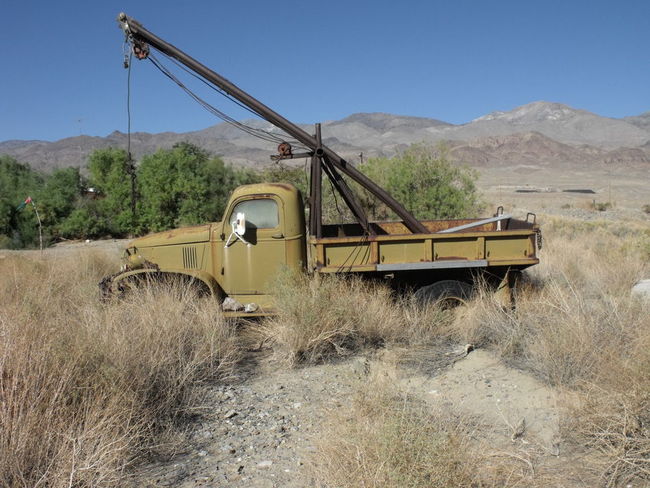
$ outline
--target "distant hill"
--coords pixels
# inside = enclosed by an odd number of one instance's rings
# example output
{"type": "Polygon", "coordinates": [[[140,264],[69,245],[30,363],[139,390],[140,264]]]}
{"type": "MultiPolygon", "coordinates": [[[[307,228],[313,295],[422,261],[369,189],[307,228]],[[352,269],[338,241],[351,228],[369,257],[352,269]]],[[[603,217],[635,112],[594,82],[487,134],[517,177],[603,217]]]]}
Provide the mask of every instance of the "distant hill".
{"type": "Polygon", "coordinates": [[[587,169],[594,167],[613,164],[620,167],[646,165],[650,171],[650,145],[645,147],[608,149],[600,147],[585,145],[573,145],[558,142],[538,132],[528,132],[501,136],[494,136],[479,138],[469,142],[450,142],[450,151],[452,158],[457,161],[461,161],[475,167],[490,167],[503,166],[524,168],[529,167],[545,167],[575,169],[587,169]]]}
{"type": "MultiPolygon", "coordinates": [[[[493,112],[465,124],[457,125],[434,119],[379,113],[358,113],[337,121],[323,122],[322,129],[324,142],[352,161],[358,161],[361,152],[365,157],[390,156],[414,143],[448,141],[455,159],[474,166],[513,164],[526,164],[533,160],[540,165],[561,165],[606,163],[627,164],[647,164],[650,160],[650,112],[621,119],[607,118],[558,103],[534,102],[506,112],[493,112]]],[[[168,148],[181,141],[191,142],[237,165],[257,166],[269,164],[269,155],[277,151],[273,144],[253,137],[226,123],[221,123],[199,131],[183,133],[168,132],[156,134],[140,132],[131,135],[132,152],[136,158],[161,148],[168,148]]],[[[0,153],[8,154],[39,169],[49,170],[67,166],[84,166],[90,153],[95,149],[109,146],[126,147],[126,134],[116,131],[105,137],[77,136],[53,142],[11,140],[0,143],[0,153]]],[[[281,133],[265,121],[251,119],[247,124],[272,133],[281,133]]],[[[301,124],[306,131],[313,132],[313,125],[301,124]]]]}
{"type": "Polygon", "coordinates": [[[641,114],[637,116],[632,116],[626,117],[621,120],[623,120],[645,130],[650,130],[650,111],[641,114]]]}
{"type": "Polygon", "coordinates": [[[575,109],[559,103],[535,102],[514,109],[508,112],[494,112],[466,124],[459,129],[460,139],[470,139],[477,137],[495,135],[505,135],[522,132],[537,132],[560,142],[574,144],[585,144],[609,148],[624,147],[634,147],[650,141],[650,130],[636,125],[625,120],[604,117],[582,110],[575,109]]]}

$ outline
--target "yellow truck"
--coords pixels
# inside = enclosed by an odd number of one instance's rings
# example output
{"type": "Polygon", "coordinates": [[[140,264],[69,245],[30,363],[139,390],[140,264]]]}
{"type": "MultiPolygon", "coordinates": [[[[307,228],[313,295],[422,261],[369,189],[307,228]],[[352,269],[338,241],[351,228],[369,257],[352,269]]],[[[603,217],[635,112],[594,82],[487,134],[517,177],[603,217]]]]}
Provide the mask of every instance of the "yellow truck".
{"type": "Polygon", "coordinates": [[[122,271],[102,281],[104,295],[119,293],[136,280],[184,276],[192,279],[222,303],[228,297],[225,308],[234,315],[262,315],[273,313],[273,288],[275,275],[283,267],[314,273],[356,273],[365,277],[385,280],[398,289],[411,288],[424,300],[435,300],[448,297],[464,298],[477,278],[508,289],[513,272],[538,263],[539,228],[533,221],[527,222],[504,215],[482,220],[444,220],[422,221],[428,232],[411,234],[402,222],[370,222],[374,235],[366,235],[359,224],[323,225],[322,237],[309,235],[305,223],[305,210],[300,192],[290,184],[265,183],[241,186],[233,192],[221,222],[171,230],[142,237],[131,242],[125,250],[122,271]]]}
{"type": "Polygon", "coordinates": [[[294,186],[282,183],[268,183],[240,186],[231,195],[222,221],[198,226],[171,230],[142,237],[131,242],[125,250],[122,270],[102,280],[99,287],[104,297],[119,293],[143,280],[157,280],[171,277],[190,280],[220,301],[230,315],[266,315],[274,312],[273,291],[275,274],[284,267],[311,273],[354,273],[369,279],[382,279],[398,290],[411,289],[421,301],[467,298],[477,281],[508,291],[517,272],[539,262],[537,255],[541,245],[541,232],[532,213],[524,220],[516,219],[499,209],[493,217],[482,219],[420,221],[387,193],[323,143],[318,123],[312,136],[186,54],[151,33],[130,17],[120,13],[118,21],[138,59],[148,59],[152,47],[181,63],[207,83],[213,85],[279,128],[309,151],[295,155],[289,142],[282,141],[274,159],[311,158],[311,170],[307,214],[303,197],[294,186]],[[322,174],[327,176],[355,217],[356,222],[326,225],[322,218],[322,174]],[[353,180],[388,206],[402,221],[371,222],[343,175],[353,180]]]}

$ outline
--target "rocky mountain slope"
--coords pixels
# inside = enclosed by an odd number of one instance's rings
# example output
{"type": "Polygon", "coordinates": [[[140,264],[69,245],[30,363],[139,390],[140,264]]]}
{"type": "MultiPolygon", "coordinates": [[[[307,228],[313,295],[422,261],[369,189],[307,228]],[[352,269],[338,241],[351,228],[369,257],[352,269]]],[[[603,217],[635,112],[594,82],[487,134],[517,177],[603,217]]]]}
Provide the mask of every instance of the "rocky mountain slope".
{"type": "MultiPolygon", "coordinates": [[[[608,163],[647,164],[650,160],[650,112],[622,119],[608,118],[557,103],[535,102],[504,112],[493,112],[465,124],[456,125],[433,119],[378,113],[358,113],[337,121],[323,122],[324,142],[354,162],[362,152],[364,157],[390,156],[416,142],[434,143],[448,141],[454,158],[472,166],[487,166],[509,164],[527,164],[530,160],[543,165],[562,165],[608,163]]],[[[131,135],[131,148],[136,158],[161,148],[168,148],[181,141],[192,142],[234,164],[255,166],[268,164],[270,154],[275,152],[274,144],[255,138],[224,122],[199,131],[183,133],[168,132],[157,134],[138,132],[131,135]]],[[[39,169],[49,169],[68,166],[85,166],[88,156],[94,149],[111,146],[126,147],[126,134],[116,131],[105,137],[77,136],[53,142],[12,140],[0,143],[0,154],[8,154],[39,169]]],[[[265,121],[251,120],[246,124],[271,133],[281,133],[265,121]]],[[[304,130],[313,131],[313,125],[303,124],[304,130]]]]}
{"type": "Polygon", "coordinates": [[[538,132],[527,132],[515,134],[481,137],[468,142],[450,141],[450,153],[453,159],[460,162],[464,162],[474,167],[515,166],[559,167],[576,168],[592,167],[613,164],[617,166],[640,166],[650,164],[650,146],[641,147],[609,149],[601,147],[588,145],[575,145],[558,142],[538,132]]]}

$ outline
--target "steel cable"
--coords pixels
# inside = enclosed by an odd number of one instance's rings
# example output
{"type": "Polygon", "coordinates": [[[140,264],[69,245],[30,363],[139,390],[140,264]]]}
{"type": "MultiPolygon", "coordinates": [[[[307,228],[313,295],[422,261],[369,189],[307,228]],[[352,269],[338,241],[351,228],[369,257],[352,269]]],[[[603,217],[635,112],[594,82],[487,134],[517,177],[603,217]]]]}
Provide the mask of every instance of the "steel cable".
{"type": "MultiPolygon", "coordinates": [[[[296,147],[307,149],[297,141],[271,133],[267,131],[249,126],[238,121],[215,107],[199,96],[187,86],[151,53],[148,58],[157,69],[176,84],[201,106],[208,111],[225,122],[251,135],[265,141],[277,144],[284,142],[289,142],[296,147]]],[[[184,68],[171,58],[164,55],[187,72],[214,90],[235,103],[239,106],[244,108],[253,114],[259,116],[257,113],[226,94],[201,77],[184,68]]]]}

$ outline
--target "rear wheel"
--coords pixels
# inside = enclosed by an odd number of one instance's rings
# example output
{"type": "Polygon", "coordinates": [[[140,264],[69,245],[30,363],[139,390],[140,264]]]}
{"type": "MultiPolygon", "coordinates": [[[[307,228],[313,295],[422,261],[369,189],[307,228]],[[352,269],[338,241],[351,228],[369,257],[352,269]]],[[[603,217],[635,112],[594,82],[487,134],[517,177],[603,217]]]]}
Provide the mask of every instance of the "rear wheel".
{"type": "Polygon", "coordinates": [[[452,308],[466,303],[471,298],[473,291],[471,286],[467,283],[456,280],[442,280],[429,285],[423,286],[415,291],[414,296],[418,303],[425,305],[437,304],[445,308],[452,308]]]}

